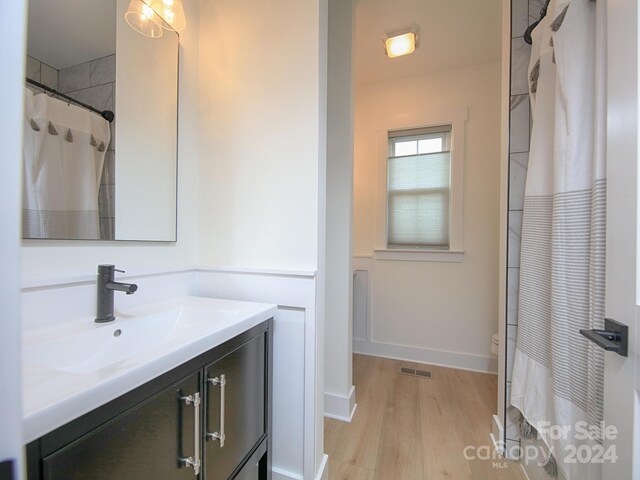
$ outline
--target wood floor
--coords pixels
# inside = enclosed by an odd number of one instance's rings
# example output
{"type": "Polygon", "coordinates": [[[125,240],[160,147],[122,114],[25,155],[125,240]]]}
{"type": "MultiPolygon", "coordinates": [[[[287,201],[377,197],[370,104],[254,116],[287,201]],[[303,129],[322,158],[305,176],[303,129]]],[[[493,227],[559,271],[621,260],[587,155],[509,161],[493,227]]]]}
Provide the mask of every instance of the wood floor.
{"type": "Polygon", "coordinates": [[[462,480],[525,480],[518,464],[498,458],[486,460],[466,460],[464,454],[465,446],[485,447],[493,454],[489,434],[497,402],[497,376],[360,355],[353,355],[353,374],[358,406],[351,424],[325,418],[325,451],[330,457],[329,480],[434,480],[439,479],[462,480]],[[432,371],[432,379],[413,377],[397,373],[400,365],[432,371]]]}

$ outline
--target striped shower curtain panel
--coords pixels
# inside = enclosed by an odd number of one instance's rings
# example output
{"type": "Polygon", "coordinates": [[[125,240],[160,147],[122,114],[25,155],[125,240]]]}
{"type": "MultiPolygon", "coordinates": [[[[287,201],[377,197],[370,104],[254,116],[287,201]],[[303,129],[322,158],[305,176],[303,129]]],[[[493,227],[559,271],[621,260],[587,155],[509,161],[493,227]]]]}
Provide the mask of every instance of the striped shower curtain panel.
{"type": "MultiPolygon", "coordinates": [[[[600,466],[590,461],[571,462],[571,454],[574,448],[585,443],[584,439],[576,438],[578,425],[600,426],[603,414],[603,381],[604,359],[602,350],[580,335],[579,329],[603,328],[605,273],[605,210],[606,206],[604,96],[604,43],[598,40],[603,33],[596,25],[596,3],[591,0],[551,1],[546,17],[533,32],[532,58],[529,67],[529,82],[533,124],[524,204],[521,251],[518,329],[510,401],[537,432],[550,449],[561,476],[571,480],[601,479],[600,466]],[[551,435],[551,426],[565,427],[566,435],[551,435]]],[[[585,441],[594,448],[602,440],[595,438],[585,441]]]]}

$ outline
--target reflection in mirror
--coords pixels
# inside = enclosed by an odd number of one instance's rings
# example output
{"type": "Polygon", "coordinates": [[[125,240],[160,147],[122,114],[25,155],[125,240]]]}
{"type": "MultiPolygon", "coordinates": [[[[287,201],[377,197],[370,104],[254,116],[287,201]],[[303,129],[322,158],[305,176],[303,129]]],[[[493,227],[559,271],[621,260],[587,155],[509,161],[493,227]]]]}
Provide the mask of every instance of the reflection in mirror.
{"type": "Polygon", "coordinates": [[[146,37],[132,29],[124,19],[130,0],[105,1],[101,0],[31,0],[29,7],[27,73],[25,93],[23,209],[23,238],[175,241],[176,218],[178,35],[167,28],[159,38],[146,37]]]}

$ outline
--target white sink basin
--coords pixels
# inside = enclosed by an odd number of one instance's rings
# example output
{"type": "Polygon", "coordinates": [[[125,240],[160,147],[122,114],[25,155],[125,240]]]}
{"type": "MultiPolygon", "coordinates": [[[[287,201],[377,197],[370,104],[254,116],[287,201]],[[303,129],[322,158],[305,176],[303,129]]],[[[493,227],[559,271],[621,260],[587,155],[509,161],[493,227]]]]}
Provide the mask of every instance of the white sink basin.
{"type": "Polygon", "coordinates": [[[23,334],[23,402],[25,443],[39,437],[97,407],[215,347],[271,317],[276,313],[276,305],[195,297],[184,297],[152,305],[123,311],[116,310],[116,320],[107,324],[97,324],[90,317],[49,328],[23,334]]]}
{"type": "Polygon", "coordinates": [[[208,327],[212,328],[238,315],[237,311],[227,311],[215,310],[189,305],[182,305],[153,313],[137,315],[129,315],[107,324],[89,324],[87,330],[27,346],[24,353],[26,359],[46,367],[71,373],[82,374],[90,373],[135,357],[142,356],[154,349],[172,349],[208,327]]]}

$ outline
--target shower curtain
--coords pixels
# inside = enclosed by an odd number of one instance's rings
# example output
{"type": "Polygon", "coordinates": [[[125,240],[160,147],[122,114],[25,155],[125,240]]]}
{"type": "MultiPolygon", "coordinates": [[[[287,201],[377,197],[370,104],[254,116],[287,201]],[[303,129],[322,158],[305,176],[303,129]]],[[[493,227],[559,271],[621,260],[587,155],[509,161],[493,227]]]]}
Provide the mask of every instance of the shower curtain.
{"type": "Polygon", "coordinates": [[[110,128],[108,122],[96,114],[85,109],[51,97],[44,93],[35,95],[25,88],[25,110],[23,164],[23,238],[100,239],[98,205],[98,193],[106,151],[110,140],[110,128]]]}
{"type": "Polygon", "coordinates": [[[601,438],[581,439],[580,434],[584,426],[600,426],[603,414],[603,351],[579,334],[579,329],[603,328],[605,273],[605,213],[606,191],[604,145],[605,133],[604,112],[604,37],[600,22],[596,27],[596,3],[591,0],[552,0],[547,15],[534,31],[529,75],[532,125],[529,165],[525,191],[522,233],[518,329],[510,401],[522,414],[526,423],[534,428],[550,449],[553,457],[547,466],[556,464],[561,474],[568,479],[600,479],[600,465],[572,454],[577,447],[586,443],[591,453],[601,438]],[[553,430],[551,426],[566,427],[566,435],[553,430]]]}

